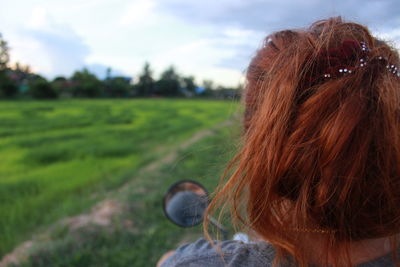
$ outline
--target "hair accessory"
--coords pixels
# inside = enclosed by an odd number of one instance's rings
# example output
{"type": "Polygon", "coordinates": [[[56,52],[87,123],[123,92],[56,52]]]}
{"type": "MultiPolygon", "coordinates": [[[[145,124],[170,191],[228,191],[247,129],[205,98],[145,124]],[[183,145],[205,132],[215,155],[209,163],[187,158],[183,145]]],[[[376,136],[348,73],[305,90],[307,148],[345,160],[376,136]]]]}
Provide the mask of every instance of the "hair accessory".
{"type": "MultiPolygon", "coordinates": [[[[346,40],[342,42],[340,47],[333,49],[320,53],[319,58],[321,62],[317,65],[321,65],[329,66],[324,70],[323,78],[336,78],[344,75],[353,73],[359,68],[367,66],[369,59],[368,55],[369,55],[370,50],[365,42],[357,42],[353,40],[346,40]],[[354,62],[360,62],[355,64],[354,62]]],[[[384,62],[387,70],[398,77],[400,77],[400,72],[397,70],[399,69],[396,65],[388,63],[387,59],[379,55],[378,60],[384,62]]]]}

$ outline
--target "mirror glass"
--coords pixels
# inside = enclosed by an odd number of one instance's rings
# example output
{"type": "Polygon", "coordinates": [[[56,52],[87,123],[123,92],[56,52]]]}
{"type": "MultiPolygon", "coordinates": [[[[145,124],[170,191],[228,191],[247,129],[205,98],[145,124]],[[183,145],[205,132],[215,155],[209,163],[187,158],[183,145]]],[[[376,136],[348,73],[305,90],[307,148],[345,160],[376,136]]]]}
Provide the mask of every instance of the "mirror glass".
{"type": "Polygon", "coordinates": [[[204,213],[208,205],[208,196],[207,192],[203,186],[193,181],[181,181],[176,183],[170,187],[165,196],[163,205],[166,216],[174,223],[182,227],[191,227],[196,225],[202,222],[204,213]]]}

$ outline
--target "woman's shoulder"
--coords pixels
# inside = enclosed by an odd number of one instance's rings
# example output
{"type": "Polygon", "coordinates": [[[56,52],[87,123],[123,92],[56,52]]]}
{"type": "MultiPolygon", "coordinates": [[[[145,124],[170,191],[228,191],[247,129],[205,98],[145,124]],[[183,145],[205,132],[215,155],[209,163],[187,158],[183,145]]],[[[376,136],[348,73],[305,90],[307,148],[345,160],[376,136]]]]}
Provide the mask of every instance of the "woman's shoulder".
{"type": "Polygon", "coordinates": [[[183,245],[176,250],[175,254],[165,261],[161,266],[164,267],[187,266],[238,266],[271,266],[274,255],[274,250],[272,245],[266,242],[252,242],[246,243],[239,241],[230,240],[221,242],[213,241],[213,244],[203,238],[201,238],[195,242],[183,245]]]}

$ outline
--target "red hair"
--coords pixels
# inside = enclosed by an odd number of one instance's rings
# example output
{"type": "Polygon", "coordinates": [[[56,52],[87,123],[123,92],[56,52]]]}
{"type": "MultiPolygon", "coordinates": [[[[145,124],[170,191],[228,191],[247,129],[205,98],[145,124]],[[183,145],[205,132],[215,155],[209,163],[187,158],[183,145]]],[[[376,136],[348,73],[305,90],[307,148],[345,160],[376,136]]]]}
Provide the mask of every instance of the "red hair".
{"type": "Polygon", "coordinates": [[[338,17],[313,23],[308,29],[279,31],[267,37],[262,48],[258,50],[247,71],[247,85],[245,89],[245,104],[244,131],[242,147],[230,164],[225,175],[229,180],[222,182],[218,192],[207,212],[211,212],[224,203],[231,204],[231,214],[235,222],[246,227],[275,246],[277,254],[276,263],[291,255],[302,267],[311,262],[299,244],[307,232],[319,231],[326,236],[326,245],[320,249],[327,259],[335,259],[334,266],[351,265],[348,247],[355,241],[392,236],[400,233],[400,78],[386,69],[386,63],[400,66],[397,52],[384,42],[374,38],[365,26],[344,22],[338,17]],[[368,47],[368,64],[358,68],[361,55],[356,54],[340,63],[354,70],[351,74],[325,79],[323,73],[335,69],[331,60],[321,66],[321,56],[341,48],[349,40],[358,43],[365,43],[368,47]]]}

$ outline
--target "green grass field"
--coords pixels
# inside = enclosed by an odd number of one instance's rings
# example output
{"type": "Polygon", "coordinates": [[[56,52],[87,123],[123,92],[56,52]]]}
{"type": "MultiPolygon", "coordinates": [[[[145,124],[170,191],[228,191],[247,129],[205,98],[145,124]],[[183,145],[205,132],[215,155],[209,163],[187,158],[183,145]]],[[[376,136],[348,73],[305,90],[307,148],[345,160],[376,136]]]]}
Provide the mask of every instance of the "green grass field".
{"type": "Polygon", "coordinates": [[[196,232],[191,230],[184,230],[172,225],[163,218],[160,201],[163,194],[169,184],[181,178],[191,178],[203,181],[211,191],[217,183],[219,174],[228,157],[224,157],[230,133],[224,128],[178,153],[180,160],[171,165],[162,166],[160,170],[149,173],[144,177],[136,176],[143,167],[166,155],[172,149],[202,129],[207,129],[229,119],[237,109],[237,103],[212,101],[161,100],[86,100],[30,102],[0,102],[0,257],[22,242],[32,238],[32,234],[42,230],[59,219],[85,211],[109,192],[136,178],[131,189],[124,197],[127,203],[135,203],[133,212],[125,215],[134,217],[135,234],[128,235],[117,230],[92,236],[87,232],[89,242],[78,242],[87,247],[79,247],[73,236],[57,230],[57,245],[52,243],[53,250],[38,250],[33,266],[48,266],[45,261],[51,259],[55,266],[124,266],[130,262],[132,266],[151,266],[144,263],[155,262],[165,249],[174,246],[183,235],[196,232]]]}

